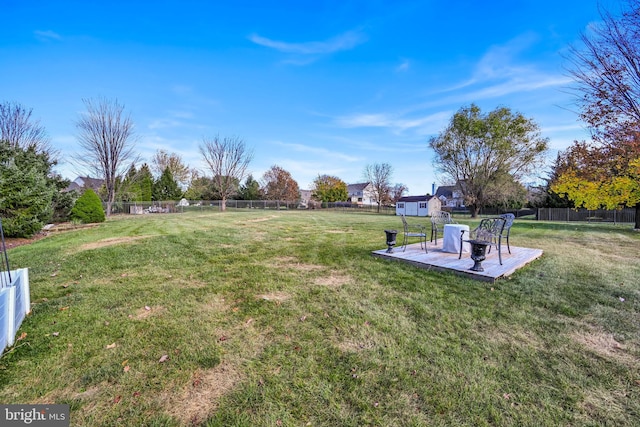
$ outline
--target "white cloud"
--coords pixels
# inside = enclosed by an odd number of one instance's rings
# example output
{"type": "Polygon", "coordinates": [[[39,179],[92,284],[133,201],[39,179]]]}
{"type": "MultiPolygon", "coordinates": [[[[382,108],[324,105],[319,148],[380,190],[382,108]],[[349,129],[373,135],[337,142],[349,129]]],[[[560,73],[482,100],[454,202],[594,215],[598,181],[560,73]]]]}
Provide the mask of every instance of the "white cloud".
{"type": "Polygon", "coordinates": [[[49,30],[44,31],[40,30],[35,30],[34,34],[38,40],[42,41],[61,40],[62,40],[62,37],[57,33],[53,31],[49,30]]]}
{"type": "Polygon", "coordinates": [[[526,33],[501,45],[494,45],[487,50],[473,68],[472,75],[461,82],[444,89],[433,92],[436,93],[458,92],[462,89],[471,89],[471,91],[452,97],[441,98],[439,104],[473,102],[477,100],[495,98],[515,93],[528,92],[546,88],[566,85],[573,81],[569,78],[559,74],[545,72],[541,70],[534,64],[522,64],[518,62],[517,56],[522,52],[537,42],[538,36],[531,33],[526,33]]]}
{"type": "MultiPolygon", "coordinates": [[[[324,41],[318,41],[295,43],[274,40],[255,34],[248,37],[253,43],[277,50],[284,53],[303,55],[325,55],[340,51],[349,50],[366,41],[366,35],[360,31],[359,30],[349,31],[324,41]]],[[[295,63],[293,60],[289,62],[295,63]]]]}
{"type": "Polygon", "coordinates": [[[408,130],[412,130],[421,135],[435,132],[448,120],[451,114],[448,110],[418,117],[407,117],[401,114],[397,115],[385,113],[363,114],[357,114],[346,116],[338,117],[335,121],[338,126],[349,128],[374,127],[387,128],[396,133],[401,133],[408,130]]]}
{"type": "Polygon", "coordinates": [[[410,66],[410,61],[405,59],[405,60],[402,61],[400,65],[398,65],[395,69],[396,72],[405,72],[409,70],[410,66]]]}

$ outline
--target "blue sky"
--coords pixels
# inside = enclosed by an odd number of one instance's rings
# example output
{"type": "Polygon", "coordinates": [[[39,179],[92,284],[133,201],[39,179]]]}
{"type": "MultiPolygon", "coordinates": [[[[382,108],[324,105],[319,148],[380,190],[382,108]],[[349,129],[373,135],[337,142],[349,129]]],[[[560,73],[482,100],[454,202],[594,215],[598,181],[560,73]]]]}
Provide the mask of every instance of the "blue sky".
{"type": "MultiPolygon", "coordinates": [[[[435,173],[427,140],[444,129],[454,112],[474,102],[486,112],[503,105],[536,121],[550,141],[550,159],[576,139],[586,139],[587,133],[577,116],[563,53],[589,25],[599,20],[598,3],[590,0],[434,1],[191,1],[54,1],[0,0],[3,24],[0,28],[0,101],[14,101],[32,109],[62,156],[58,171],[70,180],[82,172],[67,160],[78,151],[75,122],[85,109],[82,99],[104,97],[121,101],[135,122],[138,139],[136,149],[147,162],[159,148],[179,154],[190,167],[206,170],[197,148],[204,136],[240,136],[255,153],[250,169],[257,180],[273,164],[287,169],[304,190],[320,174],[336,175],[348,183],[361,182],[365,165],[385,162],[393,165],[392,183],[405,183],[412,195],[430,193],[433,185],[446,183],[435,173]]],[[[619,5],[615,0],[599,2],[609,8],[619,5]]]]}

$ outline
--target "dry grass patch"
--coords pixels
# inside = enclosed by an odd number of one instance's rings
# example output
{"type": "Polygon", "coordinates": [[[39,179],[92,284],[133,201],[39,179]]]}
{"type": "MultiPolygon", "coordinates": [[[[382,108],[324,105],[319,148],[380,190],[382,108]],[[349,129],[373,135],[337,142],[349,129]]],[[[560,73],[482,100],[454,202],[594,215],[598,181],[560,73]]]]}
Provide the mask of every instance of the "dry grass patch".
{"type": "Polygon", "coordinates": [[[101,248],[120,244],[133,242],[139,240],[148,238],[154,236],[148,235],[144,236],[134,236],[113,238],[109,238],[105,239],[95,242],[85,244],[78,247],[79,252],[80,251],[97,249],[101,248]]]}
{"type": "Polygon", "coordinates": [[[298,271],[307,272],[320,270],[324,268],[323,266],[314,264],[302,263],[295,257],[277,257],[269,261],[269,266],[274,266],[280,269],[282,268],[286,268],[298,271]]]}
{"type": "Polygon", "coordinates": [[[142,320],[147,318],[151,316],[155,316],[164,314],[166,312],[166,308],[162,306],[155,306],[151,307],[146,305],[145,307],[139,308],[133,316],[134,319],[138,320],[142,320]]]}
{"type": "Polygon", "coordinates": [[[590,424],[586,421],[594,418],[598,418],[606,416],[605,414],[612,414],[621,415],[625,411],[621,403],[628,398],[624,390],[618,390],[612,391],[599,387],[590,390],[586,390],[582,401],[577,404],[589,417],[585,419],[585,424],[590,424]]]}
{"type": "Polygon", "coordinates": [[[231,304],[226,301],[224,297],[217,295],[213,295],[206,302],[202,303],[202,308],[207,311],[211,311],[220,313],[225,312],[231,309],[231,304]]]}
{"type": "Polygon", "coordinates": [[[338,273],[331,273],[331,274],[318,277],[313,281],[313,285],[317,285],[331,287],[339,287],[353,282],[353,280],[350,276],[338,273]]]}
{"type": "Polygon", "coordinates": [[[539,350],[543,349],[544,345],[534,333],[530,331],[515,328],[508,330],[491,330],[483,333],[488,342],[500,345],[527,347],[539,350]]]}
{"type": "Polygon", "coordinates": [[[277,292],[274,292],[258,295],[258,298],[261,299],[268,301],[273,301],[279,303],[289,300],[292,296],[289,294],[284,292],[280,292],[276,291],[277,292]]]}
{"type": "Polygon", "coordinates": [[[198,425],[208,418],[218,406],[220,398],[232,390],[242,380],[242,376],[236,367],[223,363],[214,368],[206,370],[197,370],[193,375],[192,380],[181,392],[165,395],[165,402],[162,406],[169,409],[169,414],[179,420],[182,425],[198,425]]]}
{"type": "Polygon", "coordinates": [[[272,219],[276,219],[281,217],[278,216],[276,215],[269,215],[271,216],[247,220],[243,222],[252,223],[254,223],[268,221],[272,219]]]}
{"type": "Polygon", "coordinates": [[[570,336],[573,341],[602,357],[614,360],[627,365],[632,365],[638,363],[633,356],[627,353],[625,345],[617,341],[612,334],[593,328],[587,331],[579,331],[573,332],[570,336]]]}
{"type": "Polygon", "coordinates": [[[353,353],[372,349],[376,347],[376,343],[370,339],[363,339],[355,340],[351,339],[347,339],[340,342],[336,345],[341,351],[346,352],[353,353]]]}
{"type": "Polygon", "coordinates": [[[350,229],[331,229],[323,231],[323,233],[330,234],[347,234],[352,233],[354,232],[350,229]]]}

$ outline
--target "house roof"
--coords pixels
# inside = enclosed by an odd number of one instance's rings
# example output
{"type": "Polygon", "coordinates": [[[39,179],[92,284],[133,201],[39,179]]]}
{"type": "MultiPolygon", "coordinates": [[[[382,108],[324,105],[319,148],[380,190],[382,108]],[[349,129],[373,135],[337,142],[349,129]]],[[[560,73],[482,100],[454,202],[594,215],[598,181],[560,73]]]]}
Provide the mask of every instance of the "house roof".
{"type": "Polygon", "coordinates": [[[81,191],[85,189],[90,188],[97,192],[104,184],[104,180],[88,177],[83,177],[79,176],[72,182],[70,184],[64,191],[66,192],[76,190],[81,191]]]}
{"type": "Polygon", "coordinates": [[[398,199],[398,202],[419,202],[428,201],[434,197],[435,196],[429,195],[422,195],[420,196],[405,196],[398,199]]]}
{"type": "Polygon", "coordinates": [[[457,186],[455,185],[451,185],[453,186],[440,186],[437,188],[436,195],[437,197],[443,196],[447,198],[449,198],[453,197],[453,191],[457,190],[457,186]]]}
{"type": "Polygon", "coordinates": [[[365,182],[367,183],[362,183],[348,184],[347,187],[347,191],[350,193],[360,191],[364,191],[367,186],[371,183],[365,182]]]}

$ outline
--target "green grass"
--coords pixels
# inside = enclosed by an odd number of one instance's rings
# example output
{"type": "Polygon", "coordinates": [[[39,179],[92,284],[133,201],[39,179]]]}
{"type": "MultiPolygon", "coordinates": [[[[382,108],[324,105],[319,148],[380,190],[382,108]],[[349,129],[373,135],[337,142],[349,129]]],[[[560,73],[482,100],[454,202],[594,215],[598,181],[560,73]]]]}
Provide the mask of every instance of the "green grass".
{"type": "Polygon", "coordinates": [[[493,285],[371,257],[371,251],[384,248],[384,229],[398,228],[401,220],[392,216],[310,211],[232,211],[135,216],[112,219],[97,227],[58,234],[8,252],[13,268],[29,267],[33,311],[17,333],[27,335],[0,358],[0,403],[70,403],[72,425],[225,426],[266,426],[461,425],[480,426],[635,425],[640,417],[640,236],[627,225],[543,223],[518,219],[511,230],[511,244],[544,249],[544,256],[512,276],[493,285]]]}

